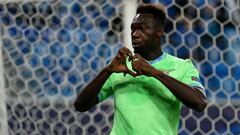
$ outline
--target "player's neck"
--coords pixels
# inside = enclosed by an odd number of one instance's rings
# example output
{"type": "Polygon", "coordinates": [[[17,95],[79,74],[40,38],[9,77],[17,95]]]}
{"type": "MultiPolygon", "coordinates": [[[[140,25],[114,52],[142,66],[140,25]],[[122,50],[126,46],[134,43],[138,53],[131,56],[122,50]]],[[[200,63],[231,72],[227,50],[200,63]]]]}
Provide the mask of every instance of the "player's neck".
{"type": "Polygon", "coordinates": [[[163,54],[161,47],[159,48],[158,48],[153,51],[146,56],[145,55],[145,59],[149,61],[154,60],[159,57],[163,54]]]}

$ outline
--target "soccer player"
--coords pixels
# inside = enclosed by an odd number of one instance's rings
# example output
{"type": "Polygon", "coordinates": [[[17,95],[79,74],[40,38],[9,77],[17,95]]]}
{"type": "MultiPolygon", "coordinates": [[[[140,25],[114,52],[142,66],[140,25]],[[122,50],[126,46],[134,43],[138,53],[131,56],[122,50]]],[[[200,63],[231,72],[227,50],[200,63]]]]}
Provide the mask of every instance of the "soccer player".
{"type": "Polygon", "coordinates": [[[132,45],[134,49],[134,56],[128,48],[121,48],[113,59],[82,91],[78,96],[74,104],[76,109],[81,112],[86,111],[95,105],[103,101],[107,98],[112,95],[114,96],[114,107],[115,109],[113,127],[110,135],[176,135],[178,132],[178,127],[180,116],[180,111],[183,104],[190,108],[199,111],[203,111],[207,104],[204,88],[200,82],[198,72],[192,63],[189,59],[184,60],[170,55],[162,51],[160,38],[164,33],[164,26],[166,15],[164,11],[159,5],[153,4],[145,4],[138,6],[136,16],[135,16],[131,25],[131,29],[132,45]]]}

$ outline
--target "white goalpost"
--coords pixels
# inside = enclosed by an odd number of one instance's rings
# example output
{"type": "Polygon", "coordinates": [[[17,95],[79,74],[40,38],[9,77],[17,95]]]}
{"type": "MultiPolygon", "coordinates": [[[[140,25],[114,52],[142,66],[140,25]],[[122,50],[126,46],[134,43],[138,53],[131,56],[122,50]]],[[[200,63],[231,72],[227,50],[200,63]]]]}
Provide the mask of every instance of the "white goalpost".
{"type": "Polygon", "coordinates": [[[0,79],[1,77],[0,82],[0,134],[3,135],[8,135],[8,131],[7,116],[6,105],[5,98],[6,100],[5,93],[4,79],[3,72],[3,59],[2,48],[2,44],[0,41],[0,79]]]}
{"type": "Polygon", "coordinates": [[[130,26],[135,15],[137,6],[137,0],[129,0],[125,2],[124,18],[124,27],[125,25],[124,34],[124,46],[128,48],[132,51],[133,51],[133,49],[131,45],[131,31],[130,26]]]}

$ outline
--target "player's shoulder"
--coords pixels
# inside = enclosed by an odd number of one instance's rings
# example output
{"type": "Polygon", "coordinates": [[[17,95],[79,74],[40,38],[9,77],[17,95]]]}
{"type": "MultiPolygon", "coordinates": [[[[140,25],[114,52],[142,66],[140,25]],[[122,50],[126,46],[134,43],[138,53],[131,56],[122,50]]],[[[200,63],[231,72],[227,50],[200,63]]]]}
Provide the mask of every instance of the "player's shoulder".
{"type": "Polygon", "coordinates": [[[192,59],[184,59],[168,54],[166,54],[166,60],[169,66],[170,65],[174,65],[176,67],[180,67],[186,69],[190,68],[191,67],[195,67],[192,61],[190,60],[192,59]]]}
{"type": "Polygon", "coordinates": [[[166,53],[167,60],[170,62],[172,62],[176,64],[177,63],[182,64],[191,62],[191,60],[189,59],[184,59],[174,56],[170,54],[166,53]]]}

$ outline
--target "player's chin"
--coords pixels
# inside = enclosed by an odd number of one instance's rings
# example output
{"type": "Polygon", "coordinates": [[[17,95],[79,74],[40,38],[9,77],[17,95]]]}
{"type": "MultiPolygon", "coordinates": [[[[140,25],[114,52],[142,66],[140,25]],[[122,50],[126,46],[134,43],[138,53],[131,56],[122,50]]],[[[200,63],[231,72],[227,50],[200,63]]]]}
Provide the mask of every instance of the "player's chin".
{"type": "Polygon", "coordinates": [[[145,52],[143,48],[133,48],[134,50],[132,51],[136,54],[141,54],[139,55],[144,54],[144,52],[145,52]]]}

